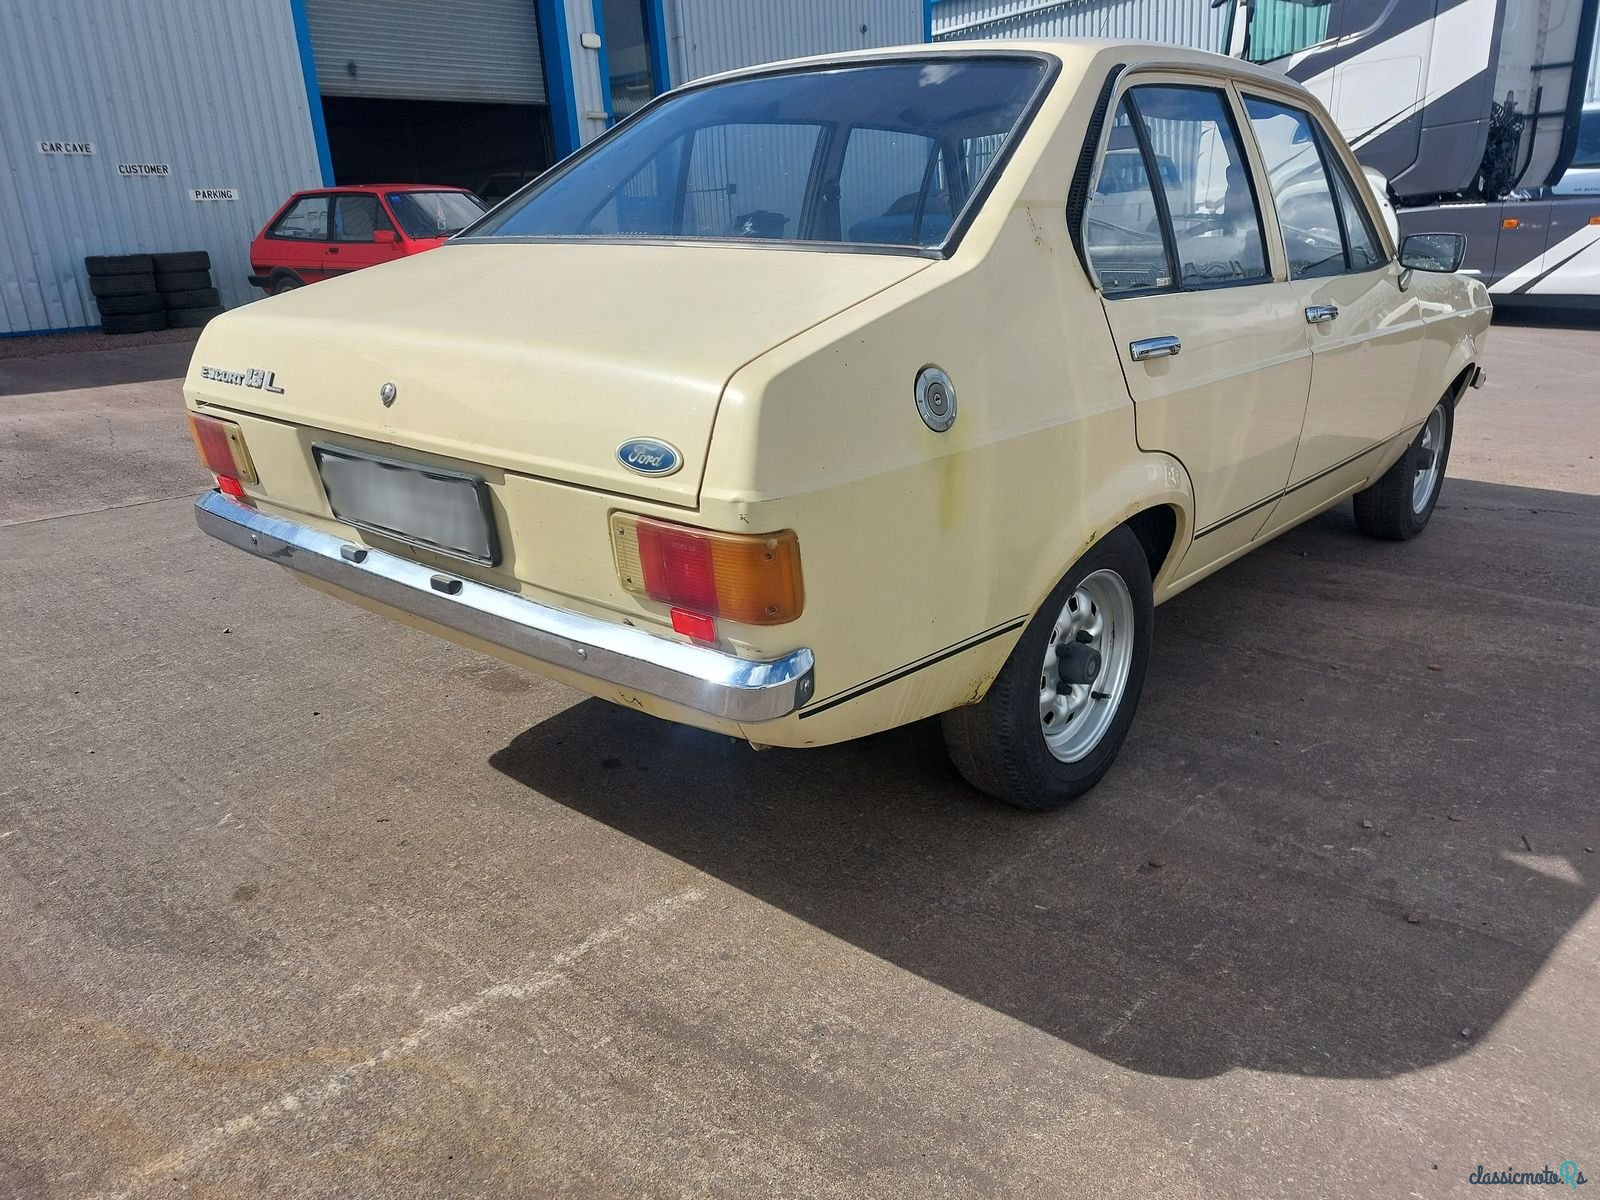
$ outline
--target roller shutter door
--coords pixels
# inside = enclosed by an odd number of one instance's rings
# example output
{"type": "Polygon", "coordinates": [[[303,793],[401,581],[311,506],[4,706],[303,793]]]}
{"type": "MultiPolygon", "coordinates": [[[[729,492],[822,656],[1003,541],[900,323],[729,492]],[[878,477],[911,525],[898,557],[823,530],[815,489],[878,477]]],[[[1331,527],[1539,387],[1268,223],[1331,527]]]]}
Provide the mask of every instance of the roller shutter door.
{"type": "Polygon", "coordinates": [[[545,103],[534,0],[305,0],[319,88],[327,96],[506,103],[545,103]]]}

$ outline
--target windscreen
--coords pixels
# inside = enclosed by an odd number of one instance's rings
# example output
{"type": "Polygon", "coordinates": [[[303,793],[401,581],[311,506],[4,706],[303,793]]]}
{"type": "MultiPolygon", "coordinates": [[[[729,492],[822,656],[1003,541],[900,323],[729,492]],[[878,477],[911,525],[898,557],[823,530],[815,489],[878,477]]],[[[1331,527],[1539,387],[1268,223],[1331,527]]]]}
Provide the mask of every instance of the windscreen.
{"type": "Polygon", "coordinates": [[[780,73],[713,84],[667,99],[558,171],[530,195],[507,203],[469,231],[467,237],[499,237],[704,240],[768,240],[805,243],[848,243],[929,248],[943,244],[1009,140],[1016,137],[1048,70],[1042,59],[1017,56],[929,59],[780,73]]]}
{"type": "Polygon", "coordinates": [[[416,238],[446,237],[454,235],[484,214],[484,206],[478,198],[467,193],[450,191],[408,191],[388,193],[387,199],[391,209],[409,237],[416,238]]]}

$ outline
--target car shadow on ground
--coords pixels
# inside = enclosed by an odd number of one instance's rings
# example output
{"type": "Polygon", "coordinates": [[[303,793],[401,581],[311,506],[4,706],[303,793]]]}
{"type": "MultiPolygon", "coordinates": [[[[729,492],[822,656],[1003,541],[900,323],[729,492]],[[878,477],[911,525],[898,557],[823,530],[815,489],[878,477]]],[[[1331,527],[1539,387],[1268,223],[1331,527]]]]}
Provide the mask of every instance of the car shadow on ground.
{"type": "Polygon", "coordinates": [[[1569,552],[1577,537],[1592,545],[1600,499],[1451,480],[1432,528],[1404,546],[1362,540],[1344,509],[1299,528],[1163,607],[1145,702],[1118,765],[1094,793],[1059,815],[1022,814],[976,796],[948,765],[934,721],[828,749],[762,752],[591,699],[528,730],[491,758],[495,768],[533,789],[897,966],[1133,1070],[1196,1078],[1238,1067],[1329,1077],[1387,1077],[1459,1056],[1508,1011],[1596,895],[1593,739],[1600,556],[1569,552]]]}

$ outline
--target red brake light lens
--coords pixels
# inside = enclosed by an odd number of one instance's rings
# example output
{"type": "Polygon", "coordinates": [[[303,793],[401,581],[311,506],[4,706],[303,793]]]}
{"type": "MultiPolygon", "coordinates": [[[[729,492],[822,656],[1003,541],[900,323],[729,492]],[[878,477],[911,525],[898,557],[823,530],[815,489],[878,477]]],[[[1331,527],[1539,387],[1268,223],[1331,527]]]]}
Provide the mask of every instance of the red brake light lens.
{"type": "Polygon", "coordinates": [[[709,542],[689,531],[654,522],[640,522],[636,529],[645,592],[653,597],[701,612],[715,612],[717,607],[717,588],[709,542]]]}

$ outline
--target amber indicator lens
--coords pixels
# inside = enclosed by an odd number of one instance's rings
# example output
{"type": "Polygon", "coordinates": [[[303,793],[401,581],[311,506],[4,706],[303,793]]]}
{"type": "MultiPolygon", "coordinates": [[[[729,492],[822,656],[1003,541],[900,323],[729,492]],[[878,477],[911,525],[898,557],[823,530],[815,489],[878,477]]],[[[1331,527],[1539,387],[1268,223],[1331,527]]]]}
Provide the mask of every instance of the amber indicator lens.
{"type": "Polygon", "coordinates": [[[619,578],[625,590],[690,612],[752,625],[773,625],[792,621],[802,613],[803,601],[798,540],[792,531],[753,535],[720,533],[628,514],[612,514],[611,531],[619,578]]]}

